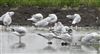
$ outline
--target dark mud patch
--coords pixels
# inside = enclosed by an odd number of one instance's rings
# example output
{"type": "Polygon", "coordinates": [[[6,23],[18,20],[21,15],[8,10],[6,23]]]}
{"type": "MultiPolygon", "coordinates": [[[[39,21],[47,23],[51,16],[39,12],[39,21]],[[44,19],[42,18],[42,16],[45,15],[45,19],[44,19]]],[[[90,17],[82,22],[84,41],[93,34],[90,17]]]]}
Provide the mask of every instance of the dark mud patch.
{"type": "Polygon", "coordinates": [[[60,21],[65,25],[66,25],[70,26],[71,24],[71,22],[69,21],[72,21],[66,18],[66,15],[71,14],[77,13],[81,15],[82,19],[80,23],[79,22],[78,26],[83,26],[81,27],[88,26],[100,26],[100,13],[99,8],[93,7],[78,7],[70,8],[72,7],[68,8],[63,8],[49,7],[20,7],[12,8],[5,6],[0,6],[0,16],[8,11],[14,11],[15,13],[15,15],[11,18],[13,19],[13,23],[10,25],[32,25],[32,22],[31,21],[27,21],[27,19],[31,17],[31,15],[38,13],[42,13],[44,17],[44,18],[48,16],[48,14],[55,13],[58,17],[58,21],[60,21]],[[98,21],[97,18],[96,17],[98,17],[98,21]]]}

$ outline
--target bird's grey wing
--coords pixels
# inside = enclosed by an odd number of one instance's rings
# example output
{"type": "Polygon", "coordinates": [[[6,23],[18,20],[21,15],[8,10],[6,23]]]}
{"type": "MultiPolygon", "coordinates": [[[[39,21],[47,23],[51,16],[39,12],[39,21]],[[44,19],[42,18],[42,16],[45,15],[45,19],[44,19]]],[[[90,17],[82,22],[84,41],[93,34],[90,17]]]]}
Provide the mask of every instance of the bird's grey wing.
{"type": "Polygon", "coordinates": [[[2,21],[2,18],[0,16],[0,21],[2,21]]]}
{"type": "Polygon", "coordinates": [[[0,17],[0,21],[3,21],[4,17],[5,19],[5,14],[0,17]]]}
{"type": "Polygon", "coordinates": [[[21,33],[19,34],[26,33],[25,31],[21,30],[17,29],[19,30],[16,29],[16,32],[21,33]]]}

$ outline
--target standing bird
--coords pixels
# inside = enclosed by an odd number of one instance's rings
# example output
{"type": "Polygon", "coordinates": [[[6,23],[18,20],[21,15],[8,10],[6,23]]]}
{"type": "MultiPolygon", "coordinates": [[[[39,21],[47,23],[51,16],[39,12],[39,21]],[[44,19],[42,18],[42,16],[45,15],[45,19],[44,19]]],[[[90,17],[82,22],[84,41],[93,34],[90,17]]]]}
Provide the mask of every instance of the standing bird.
{"type": "Polygon", "coordinates": [[[26,19],[34,22],[35,22],[35,23],[43,19],[43,15],[41,13],[37,13],[37,14],[32,15],[30,19],[26,19]]]}
{"type": "Polygon", "coordinates": [[[76,26],[76,31],[77,29],[77,25],[76,24],[78,24],[81,20],[81,16],[79,14],[76,14],[72,15],[67,15],[66,17],[70,19],[73,19],[72,24],[72,25],[76,25],[75,28],[76,26]]]}
{"type": "Polygon", "coordinates": [[[21,48],[19,47],[24,47],[25,45],[25,44],[21,42],[21,37],[25,36],[25,35],[27,31],[25,27],[16,27],[18,28],[13,28],[12,30],[13,32],[12,33],[19,37],[19,41],[16,46],[16,47],[21,48]]]}
{"type": "Polygon", "coordinates": [[[42,27],[49,25],[47,24],[55,23],[57,21],[57,17],[56,14],[49,14],[49,16],[44,19],[39,21],[35,23],[33,23],[35,26],[42,27]]]}
{"type": "Polygon", "coordinates": [[[11,18],[14,14],[14,12],[8,12],[6,13],[0,17],[0,21],[2,21],[4,26],[6,26],[6,29],[12,22],[12,18],[11,18]]]}

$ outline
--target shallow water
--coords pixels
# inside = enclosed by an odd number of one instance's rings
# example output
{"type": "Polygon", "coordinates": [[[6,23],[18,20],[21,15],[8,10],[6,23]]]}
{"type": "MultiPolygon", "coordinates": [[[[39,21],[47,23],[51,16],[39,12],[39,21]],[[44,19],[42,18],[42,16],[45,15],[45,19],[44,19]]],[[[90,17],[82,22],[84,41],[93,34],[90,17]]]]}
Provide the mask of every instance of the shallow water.
{"type": "MultiPolygon", "coordinates": [[[[100,54],[99,51],[100,53],[100,47],[98,50],[95,48],[91,46],[83,46],[85,45],[77,46],[79,45],[75,46],[61,46],[61,44],[59,44],[63,41],[56,39],[50,40],[54,43],[51,45],[49,45],[47,44],[48,40],[42,37],[37,35],[36,33],[48,33],[48,30],[46,29],[38,30],[34,30],[34,28],[32,27],[25,27],[29,30],[28,31],[26,35],[22,37],[22,41],[25,45],[25,47],[23,48],[13,48],[13,47],[17,42],[18,44],[18,37],[13,34],[10,32],[6,32],[4,31],[0,32],[0,49],[2,54],[14,54],[18,53],[25,54],[30,54],[28,53],[33,54],[31,53],[40,54],[44,54],[44,53],[48,54],[46,53],[51,54],[51,53],[62,54],[62,53],[65,54],[100,54]]],[[[99,30],[93,29],[88,29],[90,30],[84,29],[80,29],[77,31],[74,30],[73,34],[74,40],[73,38],[73,43],[77,42],[77,39],[82,36],[83,36],[88,33],[93,32],[99,32],[99,30]]]]}

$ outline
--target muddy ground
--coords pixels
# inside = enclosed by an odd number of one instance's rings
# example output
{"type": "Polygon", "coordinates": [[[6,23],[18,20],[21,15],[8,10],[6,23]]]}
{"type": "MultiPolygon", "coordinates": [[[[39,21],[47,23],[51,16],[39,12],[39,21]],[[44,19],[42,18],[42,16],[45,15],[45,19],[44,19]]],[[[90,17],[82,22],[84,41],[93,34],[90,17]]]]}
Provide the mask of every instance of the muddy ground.
{"type": "Polygon", "coordinates": [[[31,21],[27,21],[27,19],[31,17],[31,15],[35,14],[36,13],[42,13],[44,17],[44,18],[48,16],[48,14],[55,13],[58,17],[58,21],[60,21],[65,25],[66,25],[70,26],[71,24],[70,20],[71,21],[72,20],[67,19],[66,16],[66,15],[71,14],[77,13],[81,15],[82,19],[80,23],[79,22],[78,26],[86,27],[84,26],[100,26],[100,11],[99,8],[93,7],[83,7],[85,6],[77,7],[71,7],[63,8],[49,7],[12,7],[4,6],[0,6],[0,16],[8,11],[14,11],[15,13],[15,15],[11,18],[13,19],[13,23],[10,25],[32,25],[32,22],[31,21]],[[98,21],[96,18],[96,17],[99,17],[98,21]]]}

